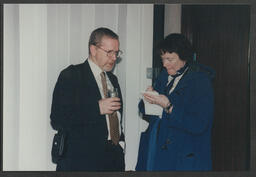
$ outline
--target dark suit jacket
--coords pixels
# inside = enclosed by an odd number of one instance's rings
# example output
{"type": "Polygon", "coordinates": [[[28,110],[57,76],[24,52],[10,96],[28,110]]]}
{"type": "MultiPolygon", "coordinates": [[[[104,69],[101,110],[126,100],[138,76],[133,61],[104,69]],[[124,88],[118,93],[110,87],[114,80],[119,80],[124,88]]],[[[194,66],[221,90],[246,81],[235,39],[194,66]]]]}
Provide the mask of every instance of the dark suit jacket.
{"type": "MultiPolygon", "coordinates": [[[[90,68],[88,61],[86,60],[83,64],[75,65],[71,65],[62,71],[60,74],[53,93],[52,108],[50,117],[53,129],[58,130],[63,129],[67,134],[67,138],[64,150],[64,157],[58,162],[58,166],[63,170],[73,170],[96,171],[101,170],[104,165],[104,155],[105,149],[104,143],[107,141],[108,133],[105,115],[100,115],[99,105],[98,101],[102,98],[93,74],[90,68]]],[[[117,77],[110,72],[106,72],[113,86],[119,90],[119,94],[122,102],[122,98],[119,84],[118,83],[117,77]]],[[[124,141],[123,130],[119,141],[124,141]]],[[[122,108],[119,110],[122,116],[122,108]]]]}

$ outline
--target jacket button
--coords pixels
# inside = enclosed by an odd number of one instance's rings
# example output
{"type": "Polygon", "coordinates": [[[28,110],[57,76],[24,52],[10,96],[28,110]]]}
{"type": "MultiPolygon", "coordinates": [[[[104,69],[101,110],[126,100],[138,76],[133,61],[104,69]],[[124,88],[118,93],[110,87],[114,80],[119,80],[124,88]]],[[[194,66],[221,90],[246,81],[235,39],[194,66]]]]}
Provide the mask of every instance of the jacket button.
{"type": "Polygon", "coordinates": [[[167,148],[167,146],[166,145],[162,145],[161,149],[162,148],[164,150],[168,149],[167,148]]]}
{"type": "Polygon", "coordinates": [[[166,144],[171,144],[172,143],[170,139],[169,138],[166,140],[166,144]]]}

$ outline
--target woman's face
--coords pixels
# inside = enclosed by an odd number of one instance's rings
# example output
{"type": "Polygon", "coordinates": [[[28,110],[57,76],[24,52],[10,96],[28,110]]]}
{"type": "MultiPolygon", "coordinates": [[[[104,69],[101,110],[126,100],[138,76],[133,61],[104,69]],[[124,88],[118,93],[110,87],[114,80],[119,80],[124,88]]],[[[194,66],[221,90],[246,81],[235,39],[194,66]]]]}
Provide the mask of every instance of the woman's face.
{"type": "Polygon", "coordinates": [[[166,69],[169,75],[173,75],[177,73],[176,72],[184,66],[186,62],[180,59],[178,55],[174,52],[171,53],[167,52],[162,55],[161,56],[163,64],[163,65],[166,69]]]}

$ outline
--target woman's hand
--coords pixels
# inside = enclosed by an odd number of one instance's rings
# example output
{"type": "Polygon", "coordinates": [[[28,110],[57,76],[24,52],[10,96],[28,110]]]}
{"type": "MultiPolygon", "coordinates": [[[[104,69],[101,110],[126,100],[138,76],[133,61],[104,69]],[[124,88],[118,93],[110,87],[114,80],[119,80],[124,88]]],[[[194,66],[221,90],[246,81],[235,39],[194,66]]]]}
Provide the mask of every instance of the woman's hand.
{"type": "Polygon", "coordinates": [[[153,87],[152,86],[148,86],[146,90],[147,91],[154,91],[153,87]]]}
{"type": "Polygon", "coordinates": [[[168,98],[164,95],[160,94],[161,95],[156,95],[145,93],[143,95],[146,101],[147,101],[152,104],[156,104],[162,107],[162,108],[166,108],[166,106],[170,103],[168,98]]]}

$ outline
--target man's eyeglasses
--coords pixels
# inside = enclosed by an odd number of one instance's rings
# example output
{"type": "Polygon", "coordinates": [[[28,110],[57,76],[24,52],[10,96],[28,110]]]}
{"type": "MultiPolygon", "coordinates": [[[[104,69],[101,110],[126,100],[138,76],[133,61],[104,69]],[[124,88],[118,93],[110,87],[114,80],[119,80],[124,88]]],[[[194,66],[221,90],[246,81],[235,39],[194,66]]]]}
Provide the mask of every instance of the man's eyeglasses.
{"type": "Polygon", "coordinates": [[[96,45],[95,44],[96,47],[102,50],[107,53],[107,56],[110,57],[116,56],[118,59],[122,54],[123,52],[120,50],[116,51],[110,50],[108,51],[96,45]]]}

